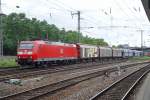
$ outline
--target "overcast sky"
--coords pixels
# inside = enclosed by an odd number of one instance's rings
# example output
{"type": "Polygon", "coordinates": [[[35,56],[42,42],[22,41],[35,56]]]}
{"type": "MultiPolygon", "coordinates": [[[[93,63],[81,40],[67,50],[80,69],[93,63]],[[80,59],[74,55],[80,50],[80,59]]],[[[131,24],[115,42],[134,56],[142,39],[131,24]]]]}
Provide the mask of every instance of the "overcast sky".
{"type": "Polygon", "coordinates": [[[71,16],[71,13],[76,13],[77,10],[81,11],[81,32],[85,35],[96,38],[103,38],[111,45],[125,44],[129,44],[131,46],[140,46],[141,44],[140,37],[141,37],[139,29],[140,30],[144,30],[144,45],[149,46],[150,46],[150,28],[149,24],[150,25],[145,13],[144,9],[142,5],[141,0],[2,0],[2,10],[5,14],[9,14],[10,13],[15,12],[19,13],[22,12],[26,14],[28,18],[30,18],[34,17],[40,20],[45,20],[50,24],[54,24],[60,28],[64,28],[67,30],[77,30],[77,15],[71,16]],[[18,6],[21,8],[16,8],[16,6],[18,6]],[[87,28],[89,27],[95,27],[93,28],[87,28]]]}

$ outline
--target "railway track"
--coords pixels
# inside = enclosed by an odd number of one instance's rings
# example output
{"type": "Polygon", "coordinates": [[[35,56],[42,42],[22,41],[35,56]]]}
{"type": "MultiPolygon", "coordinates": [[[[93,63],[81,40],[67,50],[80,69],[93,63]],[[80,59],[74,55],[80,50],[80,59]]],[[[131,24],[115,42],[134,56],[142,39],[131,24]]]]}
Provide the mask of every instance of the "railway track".
{"type": "Polygon", "coordinates": [[[148,65],[145,67],[140,69],[125,77],[115,82],[111,85],[106,88],[102,91],[97,94],[91,98],[89,99],[92,100],[125,100],[128,96],[130,92],[133,88],[143,77],[144,76],[150,71],[150,65],[148,65]]]}
{"type": "Polygon", "coordinates": [[[103,75],[107,72],[109,72],[110,73],[119,70],[116,68],[110,68],[112,69],[108,69],[99,71],[84,75],[80,76],[77,76],[73,78],[60,81],[56,83],[50,84],[36,88],[29,90],[27,90],[23,92],[16,93],[2,97],[0,97],[1,100],[33,100],[39,98],[44,95],[48,94],[48,93],[52,94],[62,89],[65,89],[67,87],[72,86],[83,81],[93,78],[103,75]]]}
{"type": "MultiPolygon", "coordinates": [[[[53,68],[49,68],[33,69],[14,69],[4,70],[0,71],[0,82],[13,78],[24,78],[30,76],[35,76],[39,75],[48,74],[59,72],[72,70],[77,69],[87,68],[93,66],[93,67],[96,66],[102,65],[101,63],[91,64],[93,63],[86,65],[82,64],[78,65],[74,65],[70,66],[71,65],[65,66],[58,66],[60,67],[56,66],[51,67],[53,68]]],[[[106,63],[105,65],[107,65],[106,63]]]]}
{"type": "MultiPolygon", "coordinates": [[[[46,67],[36,68],[30,67],[20,68],[18,67],[20,66],[15,66],[19,68],[1,68],[0,69],[0,76],[2,76],[15,73],[19,73],[31,71],[35,71],[45,69],[64,69],[66,66],[66,69],[69,65],[69,67],[72,66],[70,67],[74,66],[78,66],[82,67],[86,63],[81,63],[79,64],[64,65],[53,65],[49,67],[44,68],[46,67]]],[[[103,63],[101,62],[95,62],[99,65],[103,65],[115,63],[120,63],[125,61],[127,60],[120,60],[122,61],[110,62],[106,62],[108,63],[104,62],[103,63]]],[[[91,62],[87,63],[90,64],[94,64],[91,62]]]]}

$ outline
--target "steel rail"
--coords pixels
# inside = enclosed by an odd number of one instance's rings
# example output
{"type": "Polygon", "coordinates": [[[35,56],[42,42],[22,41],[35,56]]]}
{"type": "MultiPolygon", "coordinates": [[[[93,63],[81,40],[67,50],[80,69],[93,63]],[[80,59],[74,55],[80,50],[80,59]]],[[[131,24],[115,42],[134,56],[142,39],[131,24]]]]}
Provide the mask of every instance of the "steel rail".
{"type": "MultiPolygon", "coordinates": [[[[103,96],[103,94],[110,90],[116,86],[117,86],[117,84],[125,79],[138,72],[142,70],[143,68],[142,68],[124,77],[110,85],[103,90],[98,93],[89,99],[90,100],[100,100],[98,98],[101,96],[103,96]]],[[[127,93],[122,97],[122,99],[125,98],[126,94],[127,95],[129,91],[125,92],[127,93]]],[[[148,73],[150,70],[150,69],[146,71],[145,70],[144,74],[148,73]]],[[[149,67],[150,67],[150,65],[146,65],[144,68],[149,67]]],[[[142,73],[141,77],[144,76],[142,73]]],[[[137,81],[139,79],[138,77],[137,81]]],[[[116,89],[116,91],[117,91],[117,90],[116,89]]]]}
{"type": "Polygon", "coordinates": [[[148,70],[144,73],[143,74],[138,80],[134,83],[126,93],[121,100],[125,100],[130,94],[128,94],[132,92],[131,91],[135,88],[136,84],[137,86],[138,84],[143,78],[145,76],[150,72],[150,69],[148,70]]]}
{"type": "Polygon", "coordinates": [[[93,78],[103,75],[105,75],[106,72],[110,72],[109,73],[119,70],[116,67],[115,68],[107,69],[94,72],[90,73],[91,74],[86,74],[79,76],[74,77],[70,79],[63,80],[56,83],[50,84],[36,88],[29,90],[28,90],[21,92],[8,95],[4,96],[5,97],[0,97],[0,99],[10,100],[14,99],[13,100],[24,98],[26,100],[32,99],[32,100],[40,97],[41,96],[45,95],[49,93],[53,93],[61,89],[63,89],[67,87],[71,86],[83,81],[93,78]]]}
{"type": "MultiPolygon", "coordinates": [[[[34,99],[39,97],[40,96],[44,95],[48,93],[52,93],[57,91],[61,89],[63,89],[67,87],[71,86],[83,81],[96,77],[100,76],[105,74],[105,71],[98,71],[93,73],[82,75],[83,76],[78,76],[73,78],[60,81],[56,83],[50,84],[36,88],[29,90],[24,91],[22,92],[11,94],[6,96],[0,97],[1,100],[19,100],[19,99],[21,100],[23,96],[24,100],[34,99]],[[43,92],[40,92],[41,91],[43,92]]],[[[115,68],[111,69],[111,71],[116,71],[113,69],[115,68]]]]}
{"type": "MultiPolygon", "coordinates": [[[[96,62],[96,64],[83,66],[83,65],[72,66],[72,67],[67,66],[63,66],[58,69],[50,69],[52,68],[41,69],[37,70],[39,69],[27,70],[21,70],[22,71],[24,72],[20,72],[20,69],[19,71],[18,69],[19,72],[18,73],[14,71],[16,73],[13,73],[13,69],[10,73],[8,72],[7,71],[6,73],[8,73],[8,75],[6,74],[7,75],[3,75],[1,76],[0,74],[0,82],[13,78],[22,78],[27,77],[32,75],[33,76],[44,74],[50,73],[48,74],[50,74],[54,73],[59,72],[67,71],[75,69],[82,69],[87,68],[93,66],[91,67],[96,66],[98,66],[102,64],[100,63],[97,64],[96,62]],[[66,68],[63,68],[64,67],[66,68]],[[61,68],[63,69],[60,69],[61,68]]],[[[142,63],[137,63],[124,65],[120,66],[122,68],[126,66],[127,67],[133,66],[134,65],[148,63],[146,62],[142,63]]],[[[0,71],[1,74],[5,73],[6,72],[5,71],[3,72],[4,71],[0,71]]],[[[105,65],[107,65],[106,63],[105,65]]]]}

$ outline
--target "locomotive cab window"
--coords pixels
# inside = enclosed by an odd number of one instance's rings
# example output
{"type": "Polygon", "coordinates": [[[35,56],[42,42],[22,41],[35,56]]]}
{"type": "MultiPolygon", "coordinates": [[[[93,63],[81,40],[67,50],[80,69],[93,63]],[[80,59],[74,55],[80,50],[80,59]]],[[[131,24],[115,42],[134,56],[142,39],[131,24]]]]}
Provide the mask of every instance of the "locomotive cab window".
{"type": "Polygon", "coordinates": [[[21,43],[19,47],[19,49],[32,49],[33,48],[33,44],[31,43],[21,43]]]}

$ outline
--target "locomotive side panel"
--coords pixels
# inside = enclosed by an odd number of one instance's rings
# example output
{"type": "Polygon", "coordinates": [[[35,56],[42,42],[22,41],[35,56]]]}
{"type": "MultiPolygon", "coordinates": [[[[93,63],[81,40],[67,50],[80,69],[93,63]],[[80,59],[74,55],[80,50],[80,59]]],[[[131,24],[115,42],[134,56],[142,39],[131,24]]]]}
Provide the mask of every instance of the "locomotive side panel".
{"type": "Polygon", "coordinates": [[[71,59],[69,60],[73,59],[77,59],[78,55],[77,49],[75,45],[70,46],[68,45],[64,46],[66,45],[58,45],[48,44],[44,44],[40,46],[38,52],[38,59],[41,60],[47,60],[45,61],[49,60],[48,61],[56,60],[60,60],[71,59]]]}

